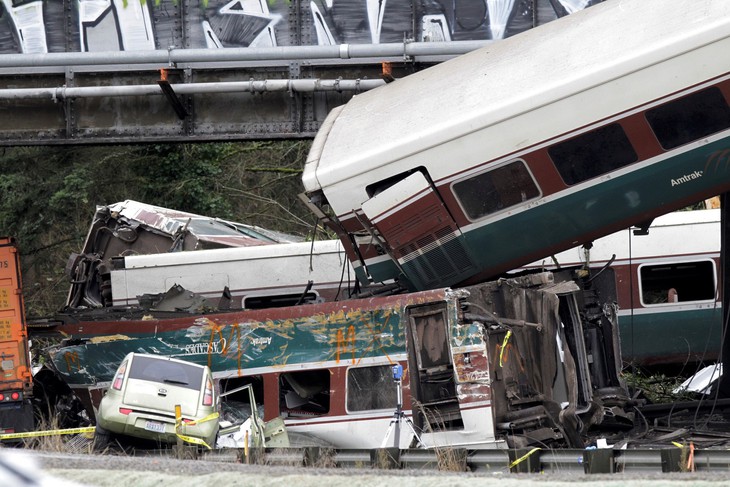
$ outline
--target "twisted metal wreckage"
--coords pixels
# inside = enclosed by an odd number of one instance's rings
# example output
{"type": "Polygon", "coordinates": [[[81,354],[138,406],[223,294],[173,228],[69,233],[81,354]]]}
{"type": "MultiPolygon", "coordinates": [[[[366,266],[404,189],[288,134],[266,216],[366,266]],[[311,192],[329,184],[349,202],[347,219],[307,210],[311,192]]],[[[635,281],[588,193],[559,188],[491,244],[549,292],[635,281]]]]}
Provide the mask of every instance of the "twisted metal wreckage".
{"type": "MultiPolygon", "coordinates": [[[[59,315],[64,342],[49,352],[57,374],[82,398],[90,415],[120,358],[131,350],[171,355],[210,365],[222,391],[250,385],[267,421],[282,417],[288,430],[337,447],[378,447],[387,431],[400,395],[391,375],[393,365],[403,366],[403,407],[426,445],[495,448],[543,444],[583,447],[594,436],[632,428],[631,401],[618,375],[621,362],[616,323],[616,280],[580,269],[499,279],[504,272],[633,225],[644,227],[655,217],[730,189],[730,71],[724,63],[729,42],[730,4],[719,0],[681,0],[671,12],[657,0],[606,2],[372,90],[331,111],[313,143],[303,175],[306,203],[339,237],[344,253],[309,243],[309,252],[292,253],[283,267],[278,253],[302,243],[272,243],[235,249],[256,259],[254,272],[237,271],[234,265],[206,272],[193,261],[205,250],[177,253],[193,259],[156,268],[129,253],[151,253],[182,248],[196,235],[199,248],[238,244],[208,242],[195,227],[196,215],[167,215],[169,227],[126,213],[125,204],[99,214],[81,257],[70,267],[75,278],[68,309],[59,315]],[[147,266],[147,280],[158,288],[138,293],[133,280],[147,266]],[[437,99],[414,98],[411,94],[438,91],[449,86],[437,99]],[[114,305],[119,294],[119,304],[133,296],[139,304],[114,305]],[[248,284],[233,278],[249,274],[248,284]]],[[[403,435],[394,446],[407,447],[412,438],[403,435]]],[[[234,232],[240,225],[216,222],[234,232]]]]}
{"type": "MultiPolygon", "coordinates": [[[[265,421],[283,417],[288,434],[303,441],[343,448],[375,448],[382,444],[398,403],[398,385],[402,386],[403,411],[413,421],[423,444],[430,447],[449,445],[479,449],[548,444],[582,447],[604,426],[625,431],[632,427],[631,402],[619,378],[620,362],[612,280],[578,278],[570,271],[537,273],[460,288],[404,293],[385,287],[363,293],[338,297],[327,288],[280,280],[279,287],[251,293],[244,282],[214,293],[207,287],[205,255],[240,253],[242,265],[250,265],[244,254],[268,252],[270,258],[256,260],[257,272],[248,279],[274,274],[293,243],[276,243],[272,235],[250,242],[251,228],[243,230],[249,246],[144,255],[178,246],[217,246],[199,231],[216,223],[212,220],[128,201],[98,210],[83,253],[70,259],[74,279],[67,308],[59,314],[56,329],[65,339],[49,351],[54,371],[69,385],[91,416],[120,361],[130,351],[167,355],[210,366],[222,392],[250,384],[265,421]],[[175,283],[167,291],[139,296],[138,304],[113,305],[117,292],[129,294],[135,272],[147,272],[144,283],[162,286],[177,279],[200,284],[189,290],[175,283]],[[147,258],[174,258],[187,257],[188,264],[147,265],[147,258]],[[392,365],[401,365],[405,371],[401,385],[393,381],[392,365]]],[[[299,256],[299,268],[308,269],[310,258],[315,263],[310,273],[322,272],[321,283],[340,278],[349,264],[326,246],[320,247],[299,256]]],[[[226,277],[213,272],[226,283],[247,274],[229,262],[226,277]]],[[[233,395],[222,412],[229,419],[236,415],[233,404],[246,398],[233,395]]],[[[400,435],[394,441],[407,448],[417,435],[400,435]]],[[[239,244],[230,235],[224,245],[239,244]]],[[[292,271],[290,279],[302,279],[292,271]]],[[[241,228],[227,223],[224,228],[241,228]]]]}

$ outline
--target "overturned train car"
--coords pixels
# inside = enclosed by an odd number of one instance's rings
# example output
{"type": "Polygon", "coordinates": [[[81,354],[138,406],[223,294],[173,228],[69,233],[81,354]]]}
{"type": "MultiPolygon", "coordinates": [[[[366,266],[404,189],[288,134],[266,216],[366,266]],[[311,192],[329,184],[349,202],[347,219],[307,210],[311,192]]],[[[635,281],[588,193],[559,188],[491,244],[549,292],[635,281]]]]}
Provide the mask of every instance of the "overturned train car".
{"type": "Polygon", "coordinates": [[[203,314],[163,313],[150,309],[121,319],[108,320],[108,310],[96,310],[95,322],[87,313],[68,320],[62,329],[68,338],[51,352],[53,366],[93,413],[118,364],[129,351],[167,355],[211,366],[218,385],[224,392],[251,383],[266,421],[282,416],[289,431],[301,433],[326,444],[342,448],[374,448],[382,445],[406,448],[416,443],[404,426],[401,434],[389,440],[387,430],[401,399],[405,416],[413,419],[416,433],[426,447],[455,446],[482,449],[545,444],[583,447],[593,432],[607,426],[631,427],[631,417],[624,412],[629,400],[619,377],[620,361],[614,292],[596,279],[588,288],[570,275],[545,272],[457,289],[446,288],[374,298],[266,309],[203,314]],[[394,380],[392,366],[401,365],[405,372],[401,383],[394,380]]]}
{"type": "Polygon", "coordinates": [[[348,298],[358,290],[351,267],[339,241],[303,242],[301,238],[253,226],[156,206],[130,200],[97,208],[90,226],[87,238],[81,252],[70,257],[66,271],[72,282],[65,309],[87,309],[138,305],[138,297],[147,294],[161,294],[178,285],[205,298],[212,307],[261,308],[348,298]]]}

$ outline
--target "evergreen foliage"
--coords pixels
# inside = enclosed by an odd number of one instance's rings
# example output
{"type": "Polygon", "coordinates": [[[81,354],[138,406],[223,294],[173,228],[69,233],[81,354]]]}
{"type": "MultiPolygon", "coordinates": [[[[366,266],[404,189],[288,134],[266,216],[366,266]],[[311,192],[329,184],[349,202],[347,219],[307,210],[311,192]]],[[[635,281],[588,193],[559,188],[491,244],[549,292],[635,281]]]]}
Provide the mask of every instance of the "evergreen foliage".
{"type": "Polygon", "coordinates": [[[20,246],[27,315],[31,317],[48,316],[61,307],[70,286],[64,271],[69,256],[81,249],[96,207],[130,199],[146,203],[249,224],[306,237],[311,233],[314,220],[296,195],[302,192],[301,173],[309,145],[309,141],[267,141],[259,142],[188,144],[167,144],[132,146],[55,147],[51,146],[2,148],[0,155],[0,235],[17,237],[20,246]]]}

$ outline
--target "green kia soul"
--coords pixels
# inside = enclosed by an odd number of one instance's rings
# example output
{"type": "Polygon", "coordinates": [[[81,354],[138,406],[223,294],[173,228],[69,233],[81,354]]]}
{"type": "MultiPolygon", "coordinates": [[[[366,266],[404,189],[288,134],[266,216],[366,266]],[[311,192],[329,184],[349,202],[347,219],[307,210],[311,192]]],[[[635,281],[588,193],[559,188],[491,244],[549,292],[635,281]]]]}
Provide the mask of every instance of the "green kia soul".
{"type": "Polygon", "coordinates": [[[168,357],[135,353],[129,353],[121,363],[108,390],[102,399],[98,410],[94,446],[96,450],[104,449],[108,444],[112,434],[117,434],[175,444],[179,434],[186,442],[214,448],[219,427],[218,412],[218,401],[214,389],[210,368],[168,357]],[[181,406],[181,423],[176,432],[175,405],[181,406]]]}

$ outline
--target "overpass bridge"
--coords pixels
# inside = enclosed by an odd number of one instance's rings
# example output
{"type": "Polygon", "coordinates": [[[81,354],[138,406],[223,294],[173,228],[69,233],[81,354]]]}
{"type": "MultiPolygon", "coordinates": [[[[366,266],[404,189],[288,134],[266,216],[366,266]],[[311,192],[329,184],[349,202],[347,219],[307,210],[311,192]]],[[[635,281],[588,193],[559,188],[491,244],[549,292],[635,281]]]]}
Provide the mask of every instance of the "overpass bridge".
{"type": "Polygon", "coordinates": [[[146,0],[0,0],[0,145],[127,143],[131,142],[231,140],[313,137],[329,110],[362,91],[373,89],[387,82],[586,7],[600,0],[146,0]]]}

